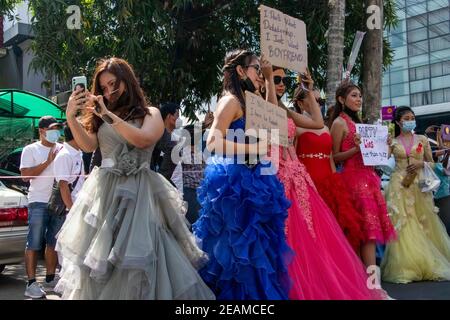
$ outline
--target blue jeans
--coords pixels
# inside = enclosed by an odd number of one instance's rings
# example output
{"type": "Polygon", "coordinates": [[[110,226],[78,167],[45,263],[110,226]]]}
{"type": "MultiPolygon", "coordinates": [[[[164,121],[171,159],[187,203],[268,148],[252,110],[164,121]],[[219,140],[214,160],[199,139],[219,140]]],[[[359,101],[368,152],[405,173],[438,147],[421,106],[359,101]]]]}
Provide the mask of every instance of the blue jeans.
{"type": "Polygon", "coordinates": [[[65,221],[66,216],[60,216],[50,215],[48,212],[48,203],[35,202],[28,205],[28,220],[29,226],[27,238],[26,250],[39,251],[43,248],[44,240],[47,246],[54,248],[56,244],[56,234],[58,233],[65,221]]]}

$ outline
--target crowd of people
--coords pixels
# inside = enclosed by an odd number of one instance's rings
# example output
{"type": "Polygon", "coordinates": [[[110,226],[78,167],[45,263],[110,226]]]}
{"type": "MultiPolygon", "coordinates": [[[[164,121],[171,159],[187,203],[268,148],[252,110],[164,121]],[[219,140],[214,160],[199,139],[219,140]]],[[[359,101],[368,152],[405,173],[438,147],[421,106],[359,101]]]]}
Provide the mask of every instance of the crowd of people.
{"type": "MultiPolygon", "coordinates": [[[[151,105],[140,87],[132,67],[123,59],[111,58],[100,61],[94,74],[91,92],[80,88],[72,93],[67,106],[67,122],[64,128],[65,145],[58,144],[62,124],[48,116],[39,121],[40,140],[26,147],[22,153],[21,172],[30,180],[29,201],[29,231],[25,258],[28,278],[25,295],[36,299],[45,296],[45,291],[35,278],[37,255],[44,243],[47,275],[44,285],[60,293],[63,299],[153,299],[294,300],[391,299],[380,286],[381,280],[398,283],[427,280],[450,280],[450,238],[437,214],[432,192],[423,192],[420,185],[423,167],[435,167],[428,138],[415,134],[415,115],[410,107],[399,107],[395,114],[395,136],[386,140],[390,154],[397,162],[385,195],[381,190],[380,178],[373,167],[364,165],[360,149],[361,138],[356,132],[356,124],[362,123],[359,115],[362,105],[361,88],[347,79],[337,89],[333,112],[325,122],[320,99],[309,71],[302,74],[293,95],[293,108],[287,108],[283,102],[288,78],[284,69],[274,66],[263,56],[259,58],[251,51],[238,49],[226,53],[223,69],[223,87],[215,113],[208,113],[200,132],[208,136],[206,141],[198,141],[192,125],[186,127],[189,139],[173,134],[181,125],[179,104],[165,103],[158,108],[151,105]],[[248,137],[243,141],[229,131],[246,130],[246,91],[256,94],[287,113],[288,146],[275,145],[262,138],[248,137]],[[192,161],[198,153],[211,155],[201,161],[175,162],[173,155],[179,143],[188,147],[181,149],[192,161]],[[88,179],[84,179],[83,153],[95,153],[88,179]],[[379,269],[376,259],[376,245],[387,246],[379,269]],[[63,209],[54,205],[59,193],[63,209]]],[[[448,179],[444,171],[442,180],[448,179]]]]}

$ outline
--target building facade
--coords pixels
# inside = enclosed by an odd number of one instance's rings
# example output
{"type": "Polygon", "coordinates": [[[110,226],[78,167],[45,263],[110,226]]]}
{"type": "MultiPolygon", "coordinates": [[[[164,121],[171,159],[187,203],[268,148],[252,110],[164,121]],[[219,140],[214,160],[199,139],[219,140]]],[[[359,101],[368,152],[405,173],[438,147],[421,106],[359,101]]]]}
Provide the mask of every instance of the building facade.
{"type": "Polygon", "coordinates": [[[31,26],[31,15],[28,9],[28,1],[23,1],[14,8],[13,15],[19,18],[11,21],[6,17],[3,17],[3,30],[2,34],[3,40],[3,46],[6,50],[5,54],[0,56],[0,88],[9,88],[20,89],[33,92],[45,96],[52,94],[42,85],[46,78],[42,73],[31,70],[30,65],[34,55],[30,48],[31,44],[31,40],[33,36],[31,26]]]}
{"type": "Polygon", "coordinates": [[[399,22],[395,29],[386,32],[392,47],[395,51],[393,63],[384,74],[382,91],[383,99],[383,105],[404,105],[414,107],[417,115],[426,117],[430,115],[450,112],[450,0],[396,0],[397,12],[399,22]]]}

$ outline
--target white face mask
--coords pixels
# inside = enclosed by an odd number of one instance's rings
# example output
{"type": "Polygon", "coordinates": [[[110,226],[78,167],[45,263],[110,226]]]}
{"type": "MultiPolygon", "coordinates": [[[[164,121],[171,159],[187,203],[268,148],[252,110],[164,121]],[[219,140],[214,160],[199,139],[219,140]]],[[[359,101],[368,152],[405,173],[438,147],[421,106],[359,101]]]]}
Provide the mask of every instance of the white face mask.
{"type": "Polygon", "coordinates": [[[181,128],[183,126],[183,122],[182,119],[178,118],[176,119],[175,128],[177,129],[181,128]]]}
{"type": "Polygon", "coordinates": [[[59,139],[61,135],[59,130],[47,130],[46,133],[46,140],[51,143],[56,143],[59,139]]]}

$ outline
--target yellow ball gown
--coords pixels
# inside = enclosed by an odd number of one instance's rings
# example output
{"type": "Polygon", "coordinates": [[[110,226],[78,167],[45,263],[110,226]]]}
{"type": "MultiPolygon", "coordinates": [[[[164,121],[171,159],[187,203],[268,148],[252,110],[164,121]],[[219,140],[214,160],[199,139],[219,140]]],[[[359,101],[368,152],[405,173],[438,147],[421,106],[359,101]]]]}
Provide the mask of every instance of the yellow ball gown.
{"type": "MultiPolygon", "coordinates": [[[[392,145],[392,153],[396,161],[396,167],[391,176],[390,182],[386,191],[386,198],[389,214],[398,234],[398,240],[388,244],[381,265],[382,277],[383,281],[397,283],[408,283],[414,281],[439,280],[450,280],[450,239],[443,224],[437,215],[438,209],[434,204],[432,192],[422,193],[419,187],[419,180],[422,174],[422,168],[418,173],[413,182],[408,188],[403,187],[401,183],[406,174],[406,169],[408,165],[408,159],[406,151],[400,140],[395,138],[392,145]]],[[[409,158],[421,161],[432,161],[431,148],[425,136],[415,135],[409,158]]]]}

